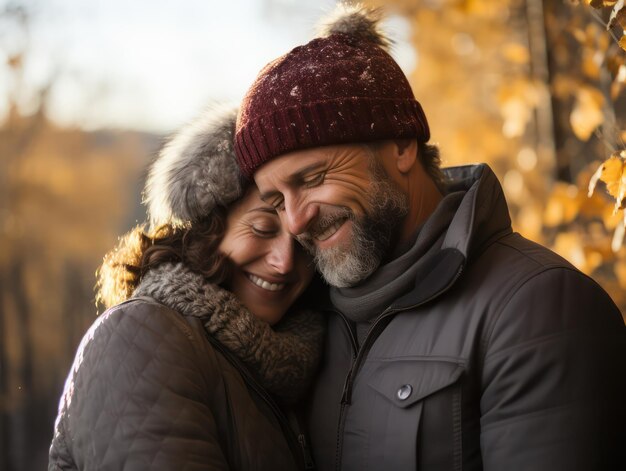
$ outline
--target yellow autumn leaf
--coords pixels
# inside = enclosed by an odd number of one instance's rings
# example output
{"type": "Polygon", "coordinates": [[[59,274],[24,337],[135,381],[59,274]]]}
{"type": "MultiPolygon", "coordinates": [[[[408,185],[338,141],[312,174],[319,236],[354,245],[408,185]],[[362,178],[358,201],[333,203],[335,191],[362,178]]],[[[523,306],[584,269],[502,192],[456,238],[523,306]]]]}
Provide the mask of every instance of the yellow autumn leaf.
{"type": "Polygon", "coordinates": [[[591,177],[589,181],[588,190],[588,197],[591,198],[593,194],[598,181],[599,181],[603,171],[604,163],[604,162],[598,166],[596,170],[591,177]]]}
{"type": "Polygon", "coordinates": [[[609,205],[606,197],[598,193],[594,193],[591,197],[586,197],[582,192],[579,194],[580,202],[580,209],[579,207],[580,216],[590,220],[597,218],[606,219],[605,223],[605,227],[609,228],[613,228],[618,220],[613,216],[612,207],[609,205]],[[606,224],[612,224],[610,227],[606,224]]]}
{"type": "Polygon", "coordinates": [[[613,211],[613,208],[607,206],[600,214],[601,214],[604,225],[608,230],[612,230],[616,229],[618,225],[622,224],[623,220],[622,216],[618,211],[617,213],[613,211]]]}
{"type": "Polygon", "coordinates": [[[607,54],[605,64],[610,73],[612,78],[615,80],[618,75],[622,74],[621,69],[626,65],[626,59],[622,53],[618,51],[607,54]]]}
{"type": "Polygon", "coordinates": [[[602,55],[589,50],[585,50],[582,55],[581,63],[581,68],[584,76],[593,79],[599,79],[600,75],[600,69],[602,65],[602,55]]]}
{"type": "Polygon", "coordinates": [[[569,223],[578,215],[581,201],[578,197],[579,193],[576,186],[562,182],[555,182],[550,195],[548,199],[544,213],[544,224],[549,227],[553,227],[569,223]]]}
{"type": "Polygon", "coordinates": [[[543,228],[542,215],[542,205],[538,203],[534,204],[528,203],[521,207],[517,215],[516,222],[517,230],[526,237],[532,240],[541,240],[543,228]]]}
{"type": "Polygon", "coordinates": [[[577,41],[583,45],[587,43],[587,36],[586,31],[580,28],[573,28],[571,31],[572,34],[577,41]]]}
{"type": "Polygon", "coordinates": [[[585,229],[586,235],[584,243],[584,248],[587,253],[596,253],[602,258],[602,262],[610,261],[614,260],[615,256],[610,244],[608,236],[609,231],[605,228],[601,222],[595,221],[588,224],[585,229]]]}
{"type": "Polygon", "coordinates": [[[460,0],[462,1],[450,3],[450,7],[460,10],[464,14],[476,18],[501,18],[501,8],[507,4],[504,4],[498,8],[499,5],[495,5],[492,3],[481,0],[460,0]]]}
{"type": "Polygon", "coordinates": [[[601,253],[596,251],[590,250],[585,252],[586,262],[586,272],[591,274],[597,268],[603,263],[604,259],[601,253]]]}
{"type": "Polygon", "coordinates": [[[613,211],[614,215],[617,211],[624,208],[624,200],[626,196],[626,151],[622,150],[614,153],[611,157],[601,164],[590,179],[588,196],[591,197],[594,191],[596,185],[599,180],[603,181],[606,185],[608,193],[616,199],[613,211]]]}
{"type": "Polygon", "coordinates": [[[621,49],[626,51],[626,36],[624,35],[619,39],[618,43],[621,48],[621,49]]]}
{"type": "Polygon", "coordinates": [[[607,35],[603,33],[602,27],[595,23],[587,23],[583,29],[581,25],[571,28],[569,31],[572,35],[580,44],[583,48],[592,52],[596,51],[600,53],[605,52],[609,46],[611,42],[607,35]]]}
{"type": "Polygon", "coordinates": [[[530,54],[527,46],[517,43],[506,43],[502,48],[502,54],[504,58],[510,62],[517,64],[527,64],[530,59],[530,54]]]}
{"type": "Polygon", "coordinates": [[[569,232],[565,232],[557,235],[553,248],[555,252],[567,259],[578,268],[582,270],[586,263],[584,252],[580,238],[578,234],[569,232]]]}
{"type": "Polygon", "coordinates": [[[532,117],[532,109],[521,98],[512,98],[501,105],[500,110],[504,120],[502,128],[503,135],[509,138],[522,136],[528,123],[532,117]]]}
{"type": "Polygon", "coordinates": [[[607,30],[613,27],[616,22],[623,28],[625,23],[626,17],[626,10],[624,7],[624,0],[619,0],[615,5],[612,11],[608,22],[607,23],[607,30]]]}
{"type": "Polygon", "coordinates": [[[626,65],[621,64],[618,68],[613,81],[611,84],[611,96],[612,100],[616,100],[619,96],[624,88],[626,84],[626,65]]]}
{"type": "Polygon", "coordinates": [[[625,161],[619,154],[615,154],[604,162],[600,180],[606,183],[607,190],[616,200],[614,211],[615,212],[623,207],[623,201],[626,194],[626,176],[624,173],[626,169],[625,161]]]}
{"type": "Polygon", "coordinates": [[[604,122],[604,115],[602,110],[605,102],[604,97],[600,91],[592,87],[587,86],[579,89],[576,94],[576,102],[570,116],[570,123],[575,134],[581,141],[587,141],[598,126],[604,122]]]}
{"type": "Polygon", "coordinates": [[[593,28],[587,28],[592,30],[596,41],[595,43],[597,52],[605,54],[611,43],[611,40],[608,34],[604,34],[600,26],[594,23],[595,24],[589,25],[593,28]]]}
{"type": "Polygon", "coordinates": [[[622,224],[618,224],[615,229],[611,245],[613,252],[617,253],[623,244],[624,237],[626,230],[626,215],[625,219],[622,224]]]}
{"type": "Polygon", "coordinates": [[[519,79],[503,84],[498,91],[498,102],[500,106],[500,110],[503,120],[503,134],[507,137],[514,137],[521,136],[524,132],[528,123],[532,118],[532,113],[534,108],[538,103],[540,99],[540,90],[535,82],[525,79],[519,79]]]}
{"type": "Polygon", "coordinates": [[[564,232],[557,235],[553,246],[553,250],[568,260],[579,269],[585,273],[590,274],[603,262],[602,254],[595,250],[585,248],[585,244],[580,235],[574,232],[564,232]]]}
{"type": "Polygon", "coordinates": [[[616,4],[618,0],[585,0],[585,3],[597,9],[605,7],[610,7],[616,4]]]}

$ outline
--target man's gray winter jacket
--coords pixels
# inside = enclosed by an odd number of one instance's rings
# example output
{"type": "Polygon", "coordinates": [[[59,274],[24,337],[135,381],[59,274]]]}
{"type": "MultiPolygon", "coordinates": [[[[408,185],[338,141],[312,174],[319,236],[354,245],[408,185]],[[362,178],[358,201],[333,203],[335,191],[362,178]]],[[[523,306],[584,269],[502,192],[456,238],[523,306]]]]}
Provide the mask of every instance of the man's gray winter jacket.
{"type": "Polygon", "coordinates": [[[467,191],[448,229],[442,247],[432,263],[417,276],[414,287],[382,313],[358,347],[353,326],[340,312],[330,313],[325,359],[312,396],[309,424],[314,455],[319,470],[414,470],[433,471],[454,470],[533,471],[626,469],[625,365],[626,355],[624,322],[615,304],[597,284],[554,253],[512,232],[507,206],[498,180],[486,165],[446,169],[453,190],[467,191]]]}

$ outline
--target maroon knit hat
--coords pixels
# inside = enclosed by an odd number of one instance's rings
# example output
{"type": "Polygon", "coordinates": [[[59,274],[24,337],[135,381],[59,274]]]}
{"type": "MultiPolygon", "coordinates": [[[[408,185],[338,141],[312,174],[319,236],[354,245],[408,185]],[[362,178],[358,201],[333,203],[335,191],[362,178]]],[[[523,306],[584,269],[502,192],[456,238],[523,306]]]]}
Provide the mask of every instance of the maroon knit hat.
{"type": "Polygon", "coordinates": [[[416,138],[422,142],[427,142],[430,136],[428,124],[421,106],[415,99],[407,79],[396,62],[383,48],[389,41],[376,29],[380,17],[377,11],[356,7],[341,6],[343,13],[329,26],[326,37],[316,38],[305,45],[297,47],[264,67],[242,101],[237,121],[235,141],[235,150],[242,173],[249,177],[265,162],[284,153],[314,147],[346,143],[402,138],[416,138]]]}

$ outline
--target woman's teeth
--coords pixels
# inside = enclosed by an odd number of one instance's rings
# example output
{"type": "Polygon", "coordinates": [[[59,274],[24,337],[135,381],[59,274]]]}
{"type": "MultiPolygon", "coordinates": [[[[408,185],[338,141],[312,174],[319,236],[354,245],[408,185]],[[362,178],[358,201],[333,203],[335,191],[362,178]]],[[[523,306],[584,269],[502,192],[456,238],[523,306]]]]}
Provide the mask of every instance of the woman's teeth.
{"type": "Polygon", "coordinates": [[[336,222],[327,228],[322,232],[321,233],[316,235],[315,238],[320,241],[322,241],[326,240],[332,236],[342,225],[345,221],[345,219],[343,219],[336,222]]]}
{"type": "Polygon", "coordinates": [[[264,289],[271,291],[277,291],[281,290],[285,287],[285,283],[272,283],[265,280],[257,276],[248,273],[248,278],[256,285],[264,289]]]}

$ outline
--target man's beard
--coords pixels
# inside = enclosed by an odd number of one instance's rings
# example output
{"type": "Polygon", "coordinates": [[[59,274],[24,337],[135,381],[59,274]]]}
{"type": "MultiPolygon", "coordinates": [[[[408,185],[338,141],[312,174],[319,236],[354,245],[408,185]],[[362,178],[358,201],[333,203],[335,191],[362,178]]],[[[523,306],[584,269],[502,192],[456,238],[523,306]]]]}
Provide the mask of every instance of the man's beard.
{"type": "Polygon", "coordinates": [[[320,217],[313,229],[297,238],[314,257],[317,268],[328,283],[336,287],[351,287],[365,279],[377,269],[387,253],[404,217],[408,214],[409,209],[407,197],[386,174],[378,162],[372,161],[372,180],[370,185],[367,212],[362,216],[357,216],[349,209],[344,207],[320,217]],[[352,224],[352,241],[325,249],[319,249],[315,244],[310,234],[318,234],[333,224],[347,218],[352,224]]]}

